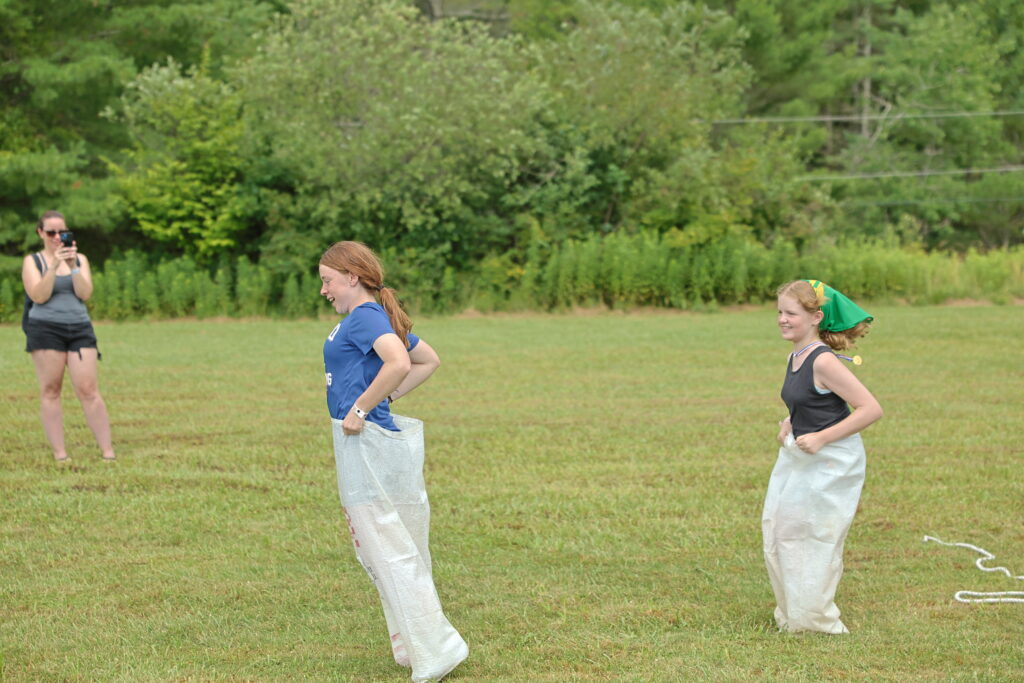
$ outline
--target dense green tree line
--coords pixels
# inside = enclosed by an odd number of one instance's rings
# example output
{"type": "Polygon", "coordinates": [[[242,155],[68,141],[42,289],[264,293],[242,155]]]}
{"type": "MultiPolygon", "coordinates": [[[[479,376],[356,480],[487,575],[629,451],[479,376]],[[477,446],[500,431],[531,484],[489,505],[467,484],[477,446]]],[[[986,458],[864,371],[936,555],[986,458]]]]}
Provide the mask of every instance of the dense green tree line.
{"type": "Polygon", "coordinates": [[[528,280],[530,259],[558,254],[570,240],[586,245],[605,235],[650,234],[696,251],[718,243],[771,249],[778,242],[803,253],[824,252],[838,242],[874,238],[912,249],[994,248],[1024,242],[1024,174],[1008,170],[1023,163],[1024,5],[1006,0],[960,3],[935,0],[707,0],[701,3],[660,0],[429,0],[336,0],[172,2],[0,1],[0,250],[9,276],[32,241],[34,216],[59,207],[98,261],[119,250],[142,249],[154,262],[185,256],[213,277],[223,259],[245,256],[285,283],[288,272],[308,270],[323,247],[339,237],[366,240],[422,291],[454,291],[451,282],[487,281],[499,262],[511,291],[528,280]]]}
{"type": "Polygon", "coordinates": [[[198,64],[205,54],[211,72],[222,77],[224,66],[248,55],[252,49],[251,37],[284,4],[265,0],[212,0],[201,2],[62,0],[0,0],[0,249],[9,254],[22,250],[31,237],[31,225],[42,210],[60,207],[95,242],[112,243],[110,235],[133,231],[136,226],[119,207],[117,186],[112,183],[106,160],[121,158],[130,141],[122,123],[104,114],[144,68],[173,58],[182,64],[198,64]]]}

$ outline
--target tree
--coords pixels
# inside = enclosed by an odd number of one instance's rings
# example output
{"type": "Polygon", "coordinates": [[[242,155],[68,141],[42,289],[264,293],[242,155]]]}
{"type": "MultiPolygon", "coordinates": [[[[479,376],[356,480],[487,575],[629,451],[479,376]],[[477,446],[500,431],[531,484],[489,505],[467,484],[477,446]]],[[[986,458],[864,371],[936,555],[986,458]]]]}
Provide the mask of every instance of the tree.
{"type": "Polygon", "coordinates": [[[946,172],[950,175],[930,175],[880,180],[853,180],[835,184],[835,195],[860,206],[851,219],[884,229],[901,222],[901,216],[914,216],[930,228],[915,236],[934,246],[964,246],[981,237],[986,227],[969,221],[978,212],[966,207],[993,198],[985,189],[1000,186],[996,180],[980,183],[977,175],[961,173],[960,169],[997,168],[1019,161],[1021,151],[1005,136],[1005,121],[999,117],[963,115],[996,111],[1000,101],[999,84],[990,77],[1000,68],[1000,47],[991,32],[983,12],[976,5],[937,5],[919,16],[903,9],[894,15],[900,31],[886,35],[877,42],[878,52],[872,70],[872,97],[883,116],[870,124],[868,135],[848,133],[842,147],[831,157],[832,166],[846,173],[872,173],[898,171],[917,173],[946,172]]]}
{"type": "MultiPolygon", "coordinates": [[[[1019,83],[1023,14],[1018,3],[995,0],[977,3],[951,3],[934,0],[824,0],[810,4],[793,0],[710,0],[714,6],[726,6],[749,35],[744,44],[744,58],[757,72],[747,96],[747,116],[839,116],[846,120],[782,124],[787,135],[797,141],[809,171],[820,170],[832,175],[852,175],[876,172],[920,172],[1020,164],[1024,117],[962,116],[957,114],[1022,109],[1019,83]],[[947,118],[923,118],[919,115],[955,114],[947,118]]],[[[832,228],[840,235],[877,234],[893,231],[933,246],[962,246],[976,241],[991,242],[990,222],[979,222],[979,206],[1015,213],[1014,204],[989,201],[1008,193],[994,194],[999,179],[961,175],[870,180],[850,180],[822,185],[841,205],[832,228]]]]}
{"type": "Polygon", "coordinates": [[[530,203],[535,207],[556,199],[573,210],[563,218],[551,210],[544,230],[555,237],[577,237],[582,230],[650,227],[660,231],[678,229],[690,232],[687,239],[708,242],[734,230],[766,237],[780,229],[781,217],[800,212],[807,202],[785,188],[801,166],[786,144],[760,131],[747,131],[741,136],[717,135],[708,122],[741,114],[744,93],[750,84],[751,72],[740,56],[746,33],[728,14],[681,2],[658,12],[621,6],[578,3],[573,26],[560,40],[543,44],[539,67],[557,95],[558,118],[572,143],[560,172],[574,182],[538,189],[530,203]],[[558,188],[579,188],[566,199],[555,194],[558,188]],[[792,201],[785,211],[767,208],[792,201]]]}
{"type": "Polygon", "coordinates": [[[449,20],[425,21],[410,4],[393,1],[379,2],[300,0],[266,37],[257,55],[238,72],[253,140],[278,166],[278,185],[270,238],[280,258],[288,258],[286,244],[301,249],[319,248],[343,235],[386,249],[390,247],[445,253],[448,261],[464,268],[486,251],[507,246],[511,229],[503,202],[508,187],[516,182],[522,163],[545,144],[534,123],[546,106],[543,87],[524,70],[517,40],[493,37],[478,23],[449,20]],[[317,236],[312,240],[302,238],[307,225],[317,236]]]}
{"type": "MultiPolygon", "coordinates": [[[[100,112],[118,100],[124,86],[143,68],[171,56],[186,67],[197,63],[204,48],[209,49],[209,73],[217,75],[226,62],[248,50],[251,35],[285,5],[277,0],[214,0],[206,1],[128,0],[116,3],[75,0],[52,2],[45,0],[1,0],[0,11],[0,166],[3,170],[0,206],[0,251],[20,253],[35,236],[29,228],[44,209],[61,208],[78,230],[112,231],[120,216],[108,200],[111,188],[102,156],[114,158],[130,143],[119,123],[100,116],[100,112]]],[[[95,232],[89,237],[92,255],[102,235],[95,232]]]]}
{"type": "Polygon", "coordinates": [[[111,163],[128,216],[145,236],[175,252],[188,254],[203,262],[236,247],[236,236],[247,228],[248,218],[255,210],[255,201],[242,184],[244,160],[240,149],[244,131],[241,115],[241,99],[229,86],[208,76],[205,62],[186,73],[171,59],[166,65],[147,68],[130,84],[121,100],[120,114],[109,111],[108,116],[124,122],[132,143],[125,166],[111,163]]]}

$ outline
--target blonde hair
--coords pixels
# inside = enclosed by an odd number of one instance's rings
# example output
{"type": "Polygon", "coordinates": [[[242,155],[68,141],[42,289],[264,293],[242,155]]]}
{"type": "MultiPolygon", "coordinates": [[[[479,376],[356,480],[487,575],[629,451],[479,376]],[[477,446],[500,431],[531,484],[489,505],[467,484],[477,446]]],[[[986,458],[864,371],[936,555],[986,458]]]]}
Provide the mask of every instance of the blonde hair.
{"type": "MultiPolygon", "coordinates": [[[[809,282],[802,280],[797,280],[782,285],[777,291],[777,297],[787,296],[795,299],[807,313],[813,313],[819,311],[824,302],[818,300],[817,294],[809,282]]],[[[861,322],[852,328],[840,331],[828,331],[818,329],[818,338],[835,351],[848,350],[854,346],[857,339],[867,334],[870,324],[869,322],[861,322]]]]}
{"type": "Polygon", "coordinates": [[[413,325],[397,297],[395,289],[383,285],[383,269],[377,257],[370,248],[360,242],[350,241],[342,241],[334,244],[325,251],[320,260],[320,264],[341,272],[355,274],[364,288],[374,293],[387,314],[392,327],[405,346],[409,346],[408,335],[413,325]]]}

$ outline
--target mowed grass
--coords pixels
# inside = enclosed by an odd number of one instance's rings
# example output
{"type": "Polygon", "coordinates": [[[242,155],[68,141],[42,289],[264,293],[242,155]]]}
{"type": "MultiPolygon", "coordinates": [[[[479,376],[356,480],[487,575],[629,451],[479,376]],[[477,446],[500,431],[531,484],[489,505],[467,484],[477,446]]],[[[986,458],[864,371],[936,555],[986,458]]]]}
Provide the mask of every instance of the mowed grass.
{"type": "MultiPolygon", "coordinates": [[[[761,556],[760,514],[783,407],[778,397],[788,346],[778,338],[772,308],[707,314],[536,315],[419,319],[416,328],[440,353],[444,362],[434,379],[395,408],[426,421],[435,580],[448,616],[471,645],[470,659],[451,676],[452,681],[901,680],[1021,680],[1024,676],[1024,604],[963,605],[952,598],[955,590],[1024,590],[1024,582],[976,570],[974,552],[922,543],[924,534],[981,545],[1017,574],[1024,574],[1024,351],[1024,306],[951,308],[870,307],[878,322],[859,350],[866,362],[857,372],[882,403],[887,417],[867,431],[868,480],[846,549],[846,571],[837,599],[851,636],[779,635],[771,622],[773,600],[761,556]]],[[[73,465],[54,464],[39,425],[35,376],[18,327],[0,326],[0,652],[4,680],[300,680],[407,681],[409,673],[392,662],[376,592],[354,558],[337,497],[329,422],[324,403],[321,345],[334,320],[300,322],[250,321],[99,324],[102,387],[112,417],[119,462],[103,464],[68,384],[64,410],[73,465]]]]}

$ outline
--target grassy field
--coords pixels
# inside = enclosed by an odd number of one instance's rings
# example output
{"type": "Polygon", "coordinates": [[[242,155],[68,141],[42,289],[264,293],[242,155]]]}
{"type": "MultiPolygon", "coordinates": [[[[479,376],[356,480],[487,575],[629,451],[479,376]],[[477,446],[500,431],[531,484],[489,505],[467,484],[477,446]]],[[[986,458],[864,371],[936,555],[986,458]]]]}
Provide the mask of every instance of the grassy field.
{"type": "MultiPolygon", "coordinates": [[[[869,477],[846,550],[846,571],[837,599],[851,636],[779,635],[770,620],[773,601],[761,555],[760,512],[775,447],[786,346],[777,336],[772,309],[696,314],[537,315],[419,319],[416,329],[441,353],[444,364],[432,381],[395,408],[426,421],[435,577],[448,616],[470,643],[471,654],[452,681],[899,680],[1024,680],[1024,605],[963,605],[951,599],[955,590],[1024,590],[1024,582],[976,571],[971,551],[921,543],[924,534],[981,545],[1017,574],[1024,574],[1024,350],[1024,306],[934,308],[870,307],[878,322],[859,350],[866,362],[857,372],[886,408],[886,418],[865,433],[869,477]]],[[[392,663],[376,593],[354,558],[337,497],[320,351],[333,320],[300,322],[251,321],[100,324],[101,385],[112,416],[118,463],[103,464],[68,384],[64,392],[71,465],[54,464],[38,423],[35,376],[17,326],[0,328],[0,669],[5,680],[301,680],[402,681],[409,673],[392,663]]]]}

